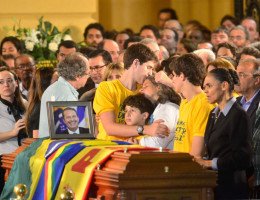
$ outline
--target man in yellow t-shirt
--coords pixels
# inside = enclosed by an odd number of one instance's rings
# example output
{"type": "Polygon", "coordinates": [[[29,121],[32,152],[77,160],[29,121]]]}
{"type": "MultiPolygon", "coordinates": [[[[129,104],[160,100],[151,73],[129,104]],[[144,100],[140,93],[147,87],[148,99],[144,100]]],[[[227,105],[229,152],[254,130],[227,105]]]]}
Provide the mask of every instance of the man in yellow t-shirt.
{"type": "Polygon", "coordinates": [[[201,157],[202,155],[204,144],[204,134],[209,114],[213,107],[207,100],[206,96],[201,87],[201,86],[206,74],[205,68],[202,60],[196,54],[190,53],[181,56],[175,60],[170,64],[170,68],[172,71],[173,76],[172,81],[172,85],[176,92],[180,93],[184,98],[181,103],[179,113],[179,118],[177,124],[174,141],[174,151],[179,152],[185,152],[190,154],[196,157],[201,157]]]}
{"type": "Polygon", "coordinates": [[[136,94],[139,90],[138,85],[143,83],[143,82],[148,75],[151,75],[155,66],[158,61],[154,53],[147,47],[142,44],[134,44],[127,49],[124,55],[124,65],[125,71],[119,80],[101,82],[96,91],[94,102],[94,109],[96,113],[100,118],[100,123],[99,121],[98,128],[99,132],[97,136],[98,139],[111,140],[113,139],[120,140],[126,139],[130,137],[142,135],[147,135],[164,137],[164,136],[169,134],[168,127],[164,125],[162,120],[155,121],[152,125],[138,126],[129,126],[124,124],[124,113],[122,109],[122,104],[126,97],[136,94]]]}

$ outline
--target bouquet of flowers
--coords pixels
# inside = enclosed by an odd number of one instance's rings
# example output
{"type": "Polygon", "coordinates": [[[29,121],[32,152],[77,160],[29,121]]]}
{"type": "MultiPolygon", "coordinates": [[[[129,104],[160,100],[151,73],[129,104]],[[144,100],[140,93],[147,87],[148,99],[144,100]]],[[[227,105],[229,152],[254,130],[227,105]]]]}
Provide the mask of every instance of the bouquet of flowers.
{"type": "Polygon", "coordinates": [[[20,40],[24,42],[25,46],[25,53],[27,53],[33,56],[37,62],[41,61],[50,60],[56,60],[56,51],[58,50],[58,46],[61,41],[66,40],[72,40],[71,36],[69,35],[70,31],[68,28],[65,32],[60,32],[57,27],[52,24],[51,22],[43,20],[43,16],[39,19],[39,23],[36,29],[22,28],[19,26],[17,29],[14,25],[13,29],[16,33],[16,35],[20,40]]]}

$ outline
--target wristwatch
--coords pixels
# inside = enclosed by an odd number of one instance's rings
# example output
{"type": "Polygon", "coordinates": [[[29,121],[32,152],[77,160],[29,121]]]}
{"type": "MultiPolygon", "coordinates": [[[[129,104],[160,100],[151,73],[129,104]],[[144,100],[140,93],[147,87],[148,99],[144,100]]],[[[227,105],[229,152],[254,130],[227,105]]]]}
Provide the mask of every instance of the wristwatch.
{"type": "Polygon", "coordinates": [[[144,126],[140,126],[142,125],[138,126],[137,127],[137,133],[140,135],[145,135],[143,134],[144,128],[144,126]]]}

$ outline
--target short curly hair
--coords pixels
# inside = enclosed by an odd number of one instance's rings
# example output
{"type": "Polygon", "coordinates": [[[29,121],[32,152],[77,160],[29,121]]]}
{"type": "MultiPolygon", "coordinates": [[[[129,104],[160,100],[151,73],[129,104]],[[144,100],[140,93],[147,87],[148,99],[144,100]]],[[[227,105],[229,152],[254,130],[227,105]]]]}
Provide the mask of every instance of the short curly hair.
{"type": "Polygon", "coordinates": [[[176,75],[180,75],[182,72],[186,78],[187,78],[189,82],[196,86],[201,86],[206,75],[206,71],[202,60],[200,57],[193,53],[188,53],[181,56],[174,60],[173,61],[170,65],[170,69],[175,72],[176,75]]]}
{"type": "Polygon", "coordinates": [[[139,93],[135,95],[131,95],[127,97],[124,101],[122,105],[122,107],[124,110],[126,106],[129,106],[134,107],[140,110],[141,113],[147,112],[149,115],[148,119],[146,120],[148,121],[149,118],[153,112],[155,108],[154,104],[147,98],[144,95],[144,94],[139,93]]]}
{"type": "Polygon", "coordinates": [[[73,53],[66,56],[64,60],[61,61],[58,65],[58,74],[66,80],[75,81],[77,77],[81,77],[85,75],[86,75],[86,71],[89,66],[88,67],[88,62],[86,62],[87,58],[85,58],[83,54],[76,52],[78,53],[73,53]]]}

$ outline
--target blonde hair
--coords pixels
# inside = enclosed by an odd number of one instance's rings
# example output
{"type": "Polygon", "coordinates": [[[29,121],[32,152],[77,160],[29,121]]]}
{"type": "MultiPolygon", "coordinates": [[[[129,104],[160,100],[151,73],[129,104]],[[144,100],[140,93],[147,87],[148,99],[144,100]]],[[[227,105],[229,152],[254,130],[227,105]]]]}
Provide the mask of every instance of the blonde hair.
{"type": "Polygon", "coordinates": [[[223,58],[220,57],[218,58],[213,61],[209,63],[208,64],[206,67],[207,72],[208,70],[208,68],[210,65],[216,68],[223,68],[228,69],[235,70],[235,68],[232,64],[232,63],[227,60],[223,58]]]}
{"type": "Polygon", "coordinates": [[[104,80],[106,81],[112,72],[114,70],[118,70],[120,74],[123,74],[124,70],[124,68],[122,64],[120,63],[112,63],[108,65],[105,71],[103,79],[104,80]]]}

